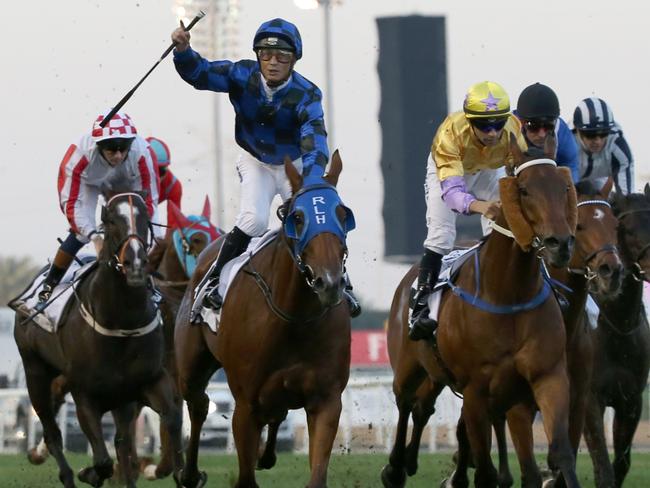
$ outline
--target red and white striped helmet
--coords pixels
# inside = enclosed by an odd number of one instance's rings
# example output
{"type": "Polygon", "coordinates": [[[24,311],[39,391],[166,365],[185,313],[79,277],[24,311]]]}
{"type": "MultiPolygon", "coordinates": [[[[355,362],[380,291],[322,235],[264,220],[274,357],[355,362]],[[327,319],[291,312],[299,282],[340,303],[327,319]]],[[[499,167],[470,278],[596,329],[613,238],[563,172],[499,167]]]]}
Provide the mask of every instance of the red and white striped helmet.
{"type": "Polygon", "coordinates": [[[102,128],[100,125],[109,111],[99,115],[93,124],[92,135],[94,141],[97,142],[108,139],[117,138],[136,138],[137,130],[131,119],[127,114],[118,111],[111,119],[107,125],[102,128]]]}

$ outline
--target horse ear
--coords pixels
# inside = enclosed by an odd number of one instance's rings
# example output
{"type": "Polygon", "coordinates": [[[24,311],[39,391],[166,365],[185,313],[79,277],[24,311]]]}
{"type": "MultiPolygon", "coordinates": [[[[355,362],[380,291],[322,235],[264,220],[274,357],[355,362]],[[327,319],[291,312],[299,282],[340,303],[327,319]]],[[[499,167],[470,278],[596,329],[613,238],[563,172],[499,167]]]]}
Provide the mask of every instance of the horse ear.
{"type": "Polygon", "coordinates": [[[518,245],[525,251],[529,251],[534,237],[534,231],[530,225],[524,217],[519,200],[519,193],[516,177],[504,177],[499,180],[500,197],[502,204],[502,211],[518,245]]]}
{"type": "Polygon", "coordinates": [[[610,176],[600,190],[600,194],[602,198],[607,199],[608,199],[609,196],[611,192],[614,182],[613,178],[610,176]]]}
{"type": "Polygon", "coordinates": [[[204,204],[201,215],[210,223],[211,211],[209,196],[207,194],[205,197],[204,204]]]}
{"type": "Polygon", "coordinates": [[[650,184],[646,183],[645,187],[644,188],[644,192],[646,199],[650,199],[650,184]]]}
{"type": "Polygon", "coordinates": [[[323,178],[331,185],[336,187],[340,174],[342,170],[342,160],[341,160],[338,148],[332,155],[331,164],[329,170],[323,178]]]}
{"type": "MultiPolygon", "coordinates": [[[[516,135],[510,131],[509,136],[509,140],[510,152],[512,156],[514,168],[522,163],[524,159],[524,155],[518,143],[516,135]]],[[[510,173],[512,173],[512,168],[508,168],[510,173]]]]}
{"type": "Polygon", "coordinates": [[[572,233],[575,235],[578,220],[577,199],[577,193],[572,178],[570,169],[566,167],[557,167],[558,171],[565,181],[568,186],[567,197],[567,220],[572,233]]]}
{"type": "Polygon", "coordinates": [[[187,219],[181,211],[176,204],[169,200],[168,201],[168,214],[173,217],[173,228],[183,228],[190,227],[193,223],[188,219],[187,219]]]}
{"type": "Polygon", "coordinates": [[[303,179],[302,175],[298,171],[293,164],[293,162],[289,156],[284,156],[284,162],[285,172],[289,180],[292,191],[294,194],[302,187],[303,179]]]}
{"type": "Polygon", "coordinates": [[[555,134],[552,130],[551,132],[547,132],[544,142],[544,155],[548,158],[554,160],[556,156],[556,146],[557,148],[555,134]]]}

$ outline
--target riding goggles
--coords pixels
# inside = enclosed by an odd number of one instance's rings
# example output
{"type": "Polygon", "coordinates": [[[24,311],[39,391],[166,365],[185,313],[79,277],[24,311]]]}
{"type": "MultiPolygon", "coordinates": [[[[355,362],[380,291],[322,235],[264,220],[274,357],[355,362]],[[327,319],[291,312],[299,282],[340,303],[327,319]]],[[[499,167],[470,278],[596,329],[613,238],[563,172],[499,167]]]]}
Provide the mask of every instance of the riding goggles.
{"type": "Polygon", "coordinates": [[[555,130],[556,120],[554,119],[552,120],[528,120],[524,122],[524,126],[527,132],[538,132],[543,129],[549,132],[555,130]]]}
{"type": "Polygon", "coordinates": [[[293,52],[288,50],[264,48],[257,49],[257,52],[260,60],[265,61],[270,61],[274,56],[279,63],[286,64],[291,62],[293,58],[293,52]]]}
{"type": "Polygon", "coordinates": [[[606,139],[611,134],[608,132],[600,132],[580,131],[580,134],[583,138],[588,139],[594,139],[598,138],[602,139],[606,139]]]}
{"type": "Polygon", "coordinates": [[[501,119],[482,119],[472,119],[471,122],[473,126],[482,132],[489,132],[493,130],[497,132],[503,129],[507,122],[506,118],[501,119]]]}
{"type": "Polygon", "coordinates": [[[111,152],[120,152],[124,153],[129,151],[132,144],[133,140],[132,138],[115,138],[101,141],[97,143],[98,146],[101,150],[111,152]]]}

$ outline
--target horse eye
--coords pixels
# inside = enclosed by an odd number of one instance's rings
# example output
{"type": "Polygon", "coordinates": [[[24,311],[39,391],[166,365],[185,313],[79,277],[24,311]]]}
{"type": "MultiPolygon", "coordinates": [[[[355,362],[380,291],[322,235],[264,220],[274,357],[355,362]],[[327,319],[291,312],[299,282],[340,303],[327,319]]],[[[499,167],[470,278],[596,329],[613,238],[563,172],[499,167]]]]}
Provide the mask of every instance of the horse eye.
{"type": "Polygon", "coordinates": [[[582,231],[584,229],[582,225],[581,224],[577,224],[576,229],[578,231],[582,231]]]}
{"type": "Polygon", "coordinates": [[[296,224],[302,224],[303,222],[303,216],[301,214],[297,213],[294,218],[296,224]]]}
{"type": "Polygon", "coordinates": [[[528,192],[526,188],[521,186],[518,189],[519,192],[521,196],[528,196],[528,192]]]}

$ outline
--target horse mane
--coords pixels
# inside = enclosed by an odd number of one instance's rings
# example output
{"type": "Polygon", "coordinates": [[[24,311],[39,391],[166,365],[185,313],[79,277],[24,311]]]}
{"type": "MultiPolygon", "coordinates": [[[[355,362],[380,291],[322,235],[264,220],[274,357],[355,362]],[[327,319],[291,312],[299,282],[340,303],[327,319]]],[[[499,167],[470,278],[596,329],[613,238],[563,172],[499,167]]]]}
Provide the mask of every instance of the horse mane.
{"type": "Polygon", "coordinates": [[[158,269],[162,261],[164,255],[168,247],[170,238],[166,236],[167,237],[161,238],[156,238],[156,244],[151,251],[148,256],[149,261],[148,266],[151,271],[158,269]]]}

